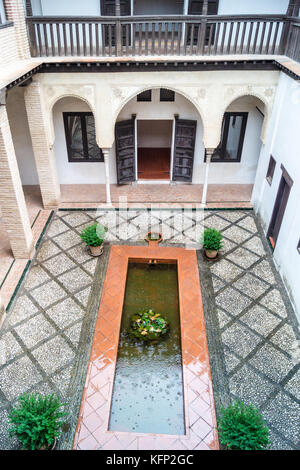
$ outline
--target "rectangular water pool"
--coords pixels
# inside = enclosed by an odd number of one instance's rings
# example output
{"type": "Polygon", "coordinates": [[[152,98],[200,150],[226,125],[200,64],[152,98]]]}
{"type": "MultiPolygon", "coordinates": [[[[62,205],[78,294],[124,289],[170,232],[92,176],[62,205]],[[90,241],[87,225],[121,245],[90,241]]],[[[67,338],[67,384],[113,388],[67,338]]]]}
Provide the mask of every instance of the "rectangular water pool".
{"type": "Polygon", "coordinates": [[[127,279],[123,310],[116,368],[110,416],[109,430],[116,431],[165,434],[185,434],[182,362],[180,330],[179,300],[177,270],[177,264],[160,262],[155,265],[151,265],[147,262],[132,262],[128,266],[127,279]],[[170,325],[170,330],[164,338],[154,344],[147,344],[131,337],[128,333],[132,315],[142,310],[151,308],[166,317],[170,325]]]}

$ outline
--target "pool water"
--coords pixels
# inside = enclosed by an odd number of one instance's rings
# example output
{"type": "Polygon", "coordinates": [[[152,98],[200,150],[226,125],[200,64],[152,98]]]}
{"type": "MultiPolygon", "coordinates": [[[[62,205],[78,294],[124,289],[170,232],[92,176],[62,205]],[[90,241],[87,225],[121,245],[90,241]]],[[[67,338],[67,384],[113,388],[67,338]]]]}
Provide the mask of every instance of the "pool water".
{"type": "Polygon", "coordinates": [[[168,434],[185,434],[183,387],[178,286],[177,269],[176,263],[150,265],[146,263],[129,262],[117,360],[112,400],[109,429],[115,431],[168,434]],[[166,317],[169,322],[170,330],[165,337],[156,343],[146,344],[128,335],[131,316],[141,310],[151,308],[166,317]]]}

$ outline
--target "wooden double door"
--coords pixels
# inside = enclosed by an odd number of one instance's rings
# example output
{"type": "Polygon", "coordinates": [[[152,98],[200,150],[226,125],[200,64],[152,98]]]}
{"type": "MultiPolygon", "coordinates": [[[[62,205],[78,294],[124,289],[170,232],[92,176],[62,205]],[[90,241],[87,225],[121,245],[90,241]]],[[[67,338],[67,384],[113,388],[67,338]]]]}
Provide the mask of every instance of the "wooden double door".
{"type": "MultiPolygon", "coordinates": [[[[189,183],[192,182],[194,159],[195,141],[196,137],[197,121],[176,118],[175,123],[173,145],[172,153],[173,157],[172,168],[172,181],[177,181],[189,183]]],[[[116,155],[117,169],[117,176],[118,184],[124,184],[136,181],[137,177],[137,150],[136,127],[135,116],[131,119],[117,122],[115,128],[116,155]]]]}

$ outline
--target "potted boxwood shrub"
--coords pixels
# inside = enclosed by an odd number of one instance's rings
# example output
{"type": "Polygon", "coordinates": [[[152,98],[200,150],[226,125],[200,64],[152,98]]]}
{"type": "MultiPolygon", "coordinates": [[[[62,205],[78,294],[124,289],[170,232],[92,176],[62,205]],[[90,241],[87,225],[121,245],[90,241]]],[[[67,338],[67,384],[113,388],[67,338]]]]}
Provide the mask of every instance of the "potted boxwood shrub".
{"type": "Polygon", "coordinates": [[[217,257],[219,251],[222,247],[223,245],[223,241],[222,243],[223,238],[222,234],[217,230],[213,228],[206,228],[203,233],[202,237],[201,242],[205,251],[205,253],[208,258],[213,259],[217,257]]]}
{"type": "Polygon", "coordinates": [[[25,394],[20,396],[16,404],[10,413],[9,418],[11,426],[9,431],[11,436],[15,434],[21,443],[24,450],[48,450],[54,448],[58,439],[61,434],[61,428],[64,423],[61,419],[68,415],[62,409],[63,405],[58,397],[53,394],[44,396],[36,394],[25,394]]]}
{"type": "Polygon", "coordinates": [[[103,252],[103,245],[107,232],[107,228],[97,223],[95,223],[90,226],[86,227],[81,233],[81,239],[89,246],[92,256],[100,256],[103,252]]]}
{"type": "Polygon", "coordinates": [[[223,407],[221,411],[221,417],[218,424],[218,428],[220,443],[225,446],[227,450],[262,450],[266,449],[269,443],[269,432],[258,409],[251,404],[247,405],[240,401],[238,401],[226,408],[223,407]]]}

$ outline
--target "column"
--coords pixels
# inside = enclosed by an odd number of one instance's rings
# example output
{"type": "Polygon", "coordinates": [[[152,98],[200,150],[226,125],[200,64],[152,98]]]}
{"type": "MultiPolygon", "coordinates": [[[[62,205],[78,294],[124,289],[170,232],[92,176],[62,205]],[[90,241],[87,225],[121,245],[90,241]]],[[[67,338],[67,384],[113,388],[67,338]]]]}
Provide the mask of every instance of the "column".
{"type": "Polygon", "coordinates": [[[18,52],[20,59],[30,59],[30,51],[26,25],[24,1],[22,0],[10,0],[4,2],[7,18],[8,21],[13,21],[15,30],[18,50],[18,52]]]}
{"type": "Polygon", "coordinates": [[[15,258],[27,259],[31,256],[33,249],[33,238],[22,186],[14,148],[8,119],[6,109],[3,104],[0,108],[0,199],[0,203],[3,222],[8,235],[12,251],[15,258]]]}
{"type": "Polygon", "coordinates": [[[203,187],[202,200],[201,202],[204,206],[206,203],[207,197],[208,181],[209,175],[209,171],[212,155],[214,151],[215,150],[211,148],[207,148],[206,151],[206,157],[205,170],[205,174],[203,187]]]}
{"type": "Polygon", "coordinates": [[[106,149],[102,149],[104,156],[105,171],[105,175],[106,195],[106,201],[107,205],[112,205],[110,188],[110,184],[109,165],[109,156],[111,149],[107,148],[106,149]]]}
{"type": "Polygon", "coordinates": [[[25,88],[24,96],[27,115],[33,149],[40,186],[44,208],[47,209],[53,209],[58,206],[60,199],[60,188],[57,171],[54,151],[52,147],[49,143],[49,129],[47,129],[46,118],[43,100],[41,84],[38,82],[33,82],[25,88]]]}

